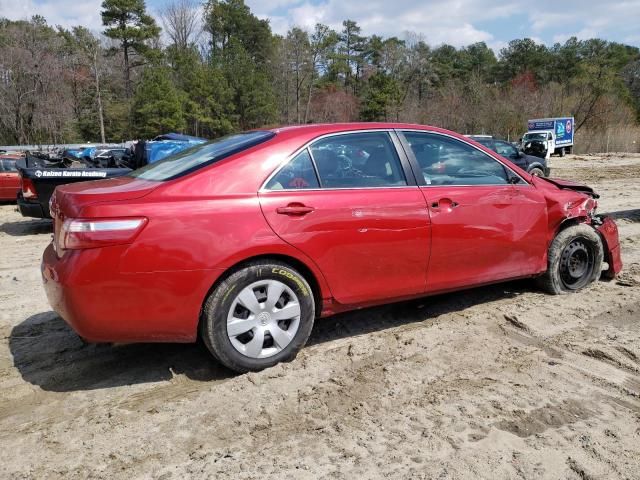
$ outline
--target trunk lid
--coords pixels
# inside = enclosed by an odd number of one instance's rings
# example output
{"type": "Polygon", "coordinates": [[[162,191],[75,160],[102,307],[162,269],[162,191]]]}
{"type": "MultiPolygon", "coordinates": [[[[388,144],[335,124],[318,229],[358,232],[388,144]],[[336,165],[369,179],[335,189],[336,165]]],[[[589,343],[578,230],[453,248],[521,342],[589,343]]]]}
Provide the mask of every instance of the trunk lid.
{"type": "Polygon", "coordinates": [[[162,182],[151,181],[128,177],[115,177],[115,178],[69,184],[57,187],[55,191],[55,198],[51,206],[53,211],[55,203],[55,215],[67,218],[79,217],[86,206],[98,203],[127,201],[140,198],[147,195],[160,186],[162,182]]]}

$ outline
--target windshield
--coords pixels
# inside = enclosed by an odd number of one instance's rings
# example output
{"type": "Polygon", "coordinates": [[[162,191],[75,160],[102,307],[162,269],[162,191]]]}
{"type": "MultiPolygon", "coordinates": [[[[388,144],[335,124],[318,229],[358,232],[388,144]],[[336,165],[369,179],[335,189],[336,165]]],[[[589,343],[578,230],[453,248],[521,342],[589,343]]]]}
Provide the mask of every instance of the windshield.
{"type": "Polygon", "coordinates": [[[185,150],[154,163],[141,168],[130,173],[131,177],[157,181],[169,180],[181,176],[250,148],[274,137],[275,133],[268,131],[253,131],[249,132],[228,135],[217,139],[185,150]]]}
{"type": "Polygon", "coordinates": [[[544,133],[528,133],[524,135],[523,140],[529,140],[527,141],[536,140],[546,140],[546,134],[544,133]]]}

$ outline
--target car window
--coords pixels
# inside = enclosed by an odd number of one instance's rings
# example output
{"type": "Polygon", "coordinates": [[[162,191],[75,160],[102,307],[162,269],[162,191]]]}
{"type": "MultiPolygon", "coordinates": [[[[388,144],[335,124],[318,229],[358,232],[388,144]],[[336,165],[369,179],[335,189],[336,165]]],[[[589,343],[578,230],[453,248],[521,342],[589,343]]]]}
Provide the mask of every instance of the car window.
{"type": "Polygon", "coordinates": [[[506,142],[496,142],[496,152],[501,155],[508,158],[517,156],[518,152],[516,148],[512,145],[506,142]]]}
{"type": "Polygon", "coordinates": [[[403,132],[417,160],[425,181],[427,185],[492,185],[509,183],[507,171],[503,165],[488,155],[470,145],[458,140],[435,134],[418,132],[403,132]]]}
{"type": "Polygon", "coordinates": [[[305,149],[283,167],[267,184],[265,188],[269,190],[294,189],[298,189],[319,188],[319,183],[316,174],[308,149],[305,149]]]}
{"type": "Polygon", "coordinates": [[[0,171],[9,172],[17,172],[16,164],[16,160],[6,159],[0,159],[0,171]]]}
{"type": "Polygon", "coordinates": [[[395,148],[388,133],[384,132],[364,132],[337,135],[322,139],[312,144],[310,150],[320,178],[322,188],[361,188],[399,186],[408,185],[395,148]]]}

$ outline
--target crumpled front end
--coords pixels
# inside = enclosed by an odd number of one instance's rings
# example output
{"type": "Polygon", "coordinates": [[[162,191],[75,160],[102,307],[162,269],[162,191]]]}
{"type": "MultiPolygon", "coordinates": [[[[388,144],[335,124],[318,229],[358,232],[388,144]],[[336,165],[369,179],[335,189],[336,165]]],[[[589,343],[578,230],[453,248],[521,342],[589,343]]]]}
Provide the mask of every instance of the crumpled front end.
{"type": "Polygon", "coordinates": [[[613,219],[604,215],[596,215],[598,195],[590,187],[563,180],[533,178],[534,184],[543,190],[546,198],[548,210],[549,234],[549,244],[558,232],[569,222],[573,224],[579,223],[591,225],[598,233],[603,243],[605,259],[609,268],[602,273],[605,278],[614,278],[622,269],[618,231],[617,227],[613,219]]]}
{"type": "Polygon", "coordinates": [[[603,241],[604,252],[606,261],[608,265],[608,269],[603,272],[603,277],[611,279],[619,274],[622,269],[622,263],[620,249],[618,230],[617,226],[611,217],[603,216],[593,216],[593,224],[603,241]]]}

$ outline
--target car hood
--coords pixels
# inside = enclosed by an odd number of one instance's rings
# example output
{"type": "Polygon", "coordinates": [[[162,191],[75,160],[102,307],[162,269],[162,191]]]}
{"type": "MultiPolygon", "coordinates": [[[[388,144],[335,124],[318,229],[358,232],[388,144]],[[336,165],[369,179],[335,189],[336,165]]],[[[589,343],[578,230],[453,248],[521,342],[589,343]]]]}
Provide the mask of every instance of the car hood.
{"type": "Polygon", "coordinates": [[[115,178],[69,184],[57,187],[55,191],[55,199],[52,204],[52,209],[57,209],[56,213],[62,213],[66,217],[73,217],[80,216],[82,209],[89,205],[97,203],[126,201],[140,198],[147,195],[160,186],[161,182],[152,181],[129,177],[117,177],[115,178]]]}
{"type": "Polygon", "coordinates": [[[596,199],[600,197],[591,187],[573,182],[566,180],[554,178],[544,178],[539,181],[545,181],[550,183],[561,189],[566,190],[571,190],[583,193],[590,196],[596,199]]]}

